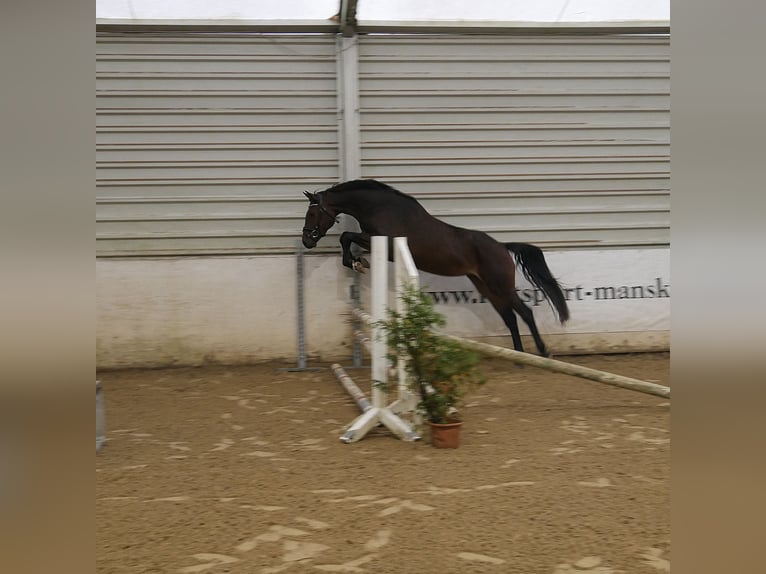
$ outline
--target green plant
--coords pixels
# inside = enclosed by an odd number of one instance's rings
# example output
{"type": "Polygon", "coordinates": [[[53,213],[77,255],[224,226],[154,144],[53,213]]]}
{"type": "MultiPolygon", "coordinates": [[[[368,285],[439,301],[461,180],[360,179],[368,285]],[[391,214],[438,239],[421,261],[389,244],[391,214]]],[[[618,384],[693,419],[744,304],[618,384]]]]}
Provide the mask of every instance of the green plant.
{"type": "Polygon", "coordinates": [[[430,422],[440,424],[462,420],[458,409],[463,397],[471,388],[483,384],[485,380],[478,368],[479,356],[464,347],[457,341],[436,334],[433,328],[445,326],[445,317],[435,310],[433,300],[419,289],[411,285],[401,294],[403,312],[387,309],[387,319],[378,323],[384,330],[391,360],[396,361],[402,353],[405,360],[405,367],[411,387],[419,399],[418,408],[430,422]]]}

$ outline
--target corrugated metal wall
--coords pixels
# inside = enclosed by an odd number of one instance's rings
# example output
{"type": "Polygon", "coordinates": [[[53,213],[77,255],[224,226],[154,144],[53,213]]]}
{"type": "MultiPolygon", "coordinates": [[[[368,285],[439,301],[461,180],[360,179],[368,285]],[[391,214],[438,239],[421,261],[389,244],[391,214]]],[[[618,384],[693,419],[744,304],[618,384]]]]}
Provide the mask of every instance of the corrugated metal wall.
{"type": "Polygon", "coordinates": [[[97,255],[137,255],[293,252],[306,205],[300,190],[323,188],[338,181],[338,156],[335,39],[330,35],[185,34],[101,34],[97,41],[97,255]]]}
{"type": "Polygon", "coordinates": [[[360,63],[362,146],[362,174],[381,179],[419,198],[433,214],[453,224],[483,230],[503,241],[525,241],[555,247],[668,245],[669,239],[669,38],[634,36],[595,37],[369,36],[360,38],[360,63]]]}
{"type": "MultiPolygon", "coordinates": [[[[668,245],[669,241],[669,38],[646,36],[550,37],[365,35],[358,37],[362,176],[379,178],[421,199],[430,211],[454,224],[481,229],[502,240],[522,240],[555,247],[668,245]]],[[[332,35],[102,35],[98,41],[98,164],[97,241],[99,255],[136,255],[292,252],[306,207],[300,190],[324,188],[340,179],[335,41],[332,35]]],[[[325,247],[338,250],[330,238],[325,247]]]]}

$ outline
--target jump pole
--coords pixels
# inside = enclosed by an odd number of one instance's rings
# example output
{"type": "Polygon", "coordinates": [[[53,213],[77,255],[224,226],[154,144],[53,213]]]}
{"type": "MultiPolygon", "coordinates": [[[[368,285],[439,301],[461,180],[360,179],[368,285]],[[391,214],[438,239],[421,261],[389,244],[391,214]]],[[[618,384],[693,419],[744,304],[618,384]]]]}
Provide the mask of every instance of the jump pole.
{"type": "Polygon", "coordinates": [[[388,237],[374,235],[371,239],[371,282],[372,286],[370,316],[372,335],[370,342],[371,352],[371,374],[373,382],[370,405],[368,409],[366,399],[361,391],[337,364],[333,366],[333,370],[341,383],[354,398],[362,412],[351,424],[339,439],[347,444],[361,439],[373,428],[382,424],[403,440],[408,441],[420,440],[420,436],[403,420],[394,411],[395,405],[386,405],[386,394],[378,385],[385,386],[388,380],[387,348],[385,338],[376,323],[385,319],[388,296],[388,237]]]}
{"type": "Polygon", "coordinates": [[[370,402],[361,390],[347,374],[341,365],[336,363],[331,366],[331,368],[341,384],[352,397],[355,401],[360,410],[364,413],[373,408],[370,402]]]}
{"type": "MultiPolygon", "coordinates": [[[[354,400],[362,413],[366,412],[372,408],[372,404],[362,390],[358,387],[340,364],[336,363],[331,365],[331,369],[340,383],[354,400]]],[[[354,336],[356,341],[370,353],[371,348],[371,340],[360,330],[354,330],[354,336]]],[[[389,374],[398,372],[390,367],[389,374]]]]}
{"type": "Polygon", "coordinates": [[[561,361],[467,339],[451,335],[444,335],[445,337],[456,341],[468,348],[485,355],[503,358],[515,362],[591,380],[610,385],[666,398],[670,398],[670,388],[665,386],[568,363],[561,361]]]}

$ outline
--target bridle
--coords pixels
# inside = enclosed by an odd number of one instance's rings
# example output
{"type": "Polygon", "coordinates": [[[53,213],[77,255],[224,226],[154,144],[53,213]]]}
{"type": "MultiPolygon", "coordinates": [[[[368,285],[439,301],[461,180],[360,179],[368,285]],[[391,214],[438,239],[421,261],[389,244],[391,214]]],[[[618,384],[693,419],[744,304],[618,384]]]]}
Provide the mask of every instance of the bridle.
{"type": "MultiPolygon", "coordinates": [[[[321,218],[319,218],[316,225],[312,228],[307,227],[303,226],[302,231],[304,233],[308,232],[309,236],[312,240],[316,241],[321,238],[320,223],[321,225],[321,218]]],[[[309,208],[313,207],[317,207],[320,212],[324,214],[331,219],[337,224],[338,220],[336,216],[332,214],[326,209],[318,203],[311,203],[309,208]]]]}

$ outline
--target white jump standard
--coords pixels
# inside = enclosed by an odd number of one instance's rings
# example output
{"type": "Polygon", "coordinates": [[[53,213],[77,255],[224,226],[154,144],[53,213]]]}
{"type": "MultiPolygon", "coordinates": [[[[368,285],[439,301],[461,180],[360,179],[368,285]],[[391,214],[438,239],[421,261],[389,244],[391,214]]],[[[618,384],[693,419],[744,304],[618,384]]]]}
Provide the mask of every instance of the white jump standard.
{"type": "MultiPolygon", "coordinates": [[[[388,381],[388,370],[387,345],[381,329],[375,322],[385,320],[388,298],[388,237],[374,236],[371,240],[371,311],[370,315],[372,334],[370,338],[371,360],[371,376],[373,383],[370,402],[338,363],[332,366],[333,372],[358,405],[362,414],[351,423],[339,440],[347,443],[356,442],[362,438],[373,428],[382,424],[402,440],[413,441],[422,438],[397,413],[413,412],[415,402],[404,381],[400,380],[398,385],[399,397],[394,403],[386,405],[387,396],[379,384],[385,386],[388,381]]],[[[394,260],[396,269],[397,303],[400,289],[407,282],[418,281],[417,271],[406,247],[406,238],[395,238],[394,260]]],[[[355,309],[355,313],[365,314],[355,309]]]]}

